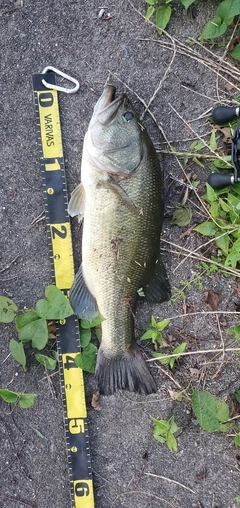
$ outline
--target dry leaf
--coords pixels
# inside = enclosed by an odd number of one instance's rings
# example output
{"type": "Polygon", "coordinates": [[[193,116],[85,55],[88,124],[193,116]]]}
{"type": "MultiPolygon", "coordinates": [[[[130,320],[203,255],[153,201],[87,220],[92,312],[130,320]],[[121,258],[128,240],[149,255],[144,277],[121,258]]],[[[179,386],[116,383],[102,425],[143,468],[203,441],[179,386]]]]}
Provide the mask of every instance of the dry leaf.
{"type": "Polygon", "coordinates": [[[186,313],[189,314],[195,311],[195,306],[191,304],[186,304],[186,313]]]}
{"type": "Polygon", "coordinates": [[[220,293],[216,292],[212,290],[208,290],[204,292],[204,301],[207,305],[212,311],[216,311],[220,298],[220,293]]]}
{"type": "Polygon", "coordinates": [[[219,318],[219,322],[222,328],[227,327],[227,322],[225,316],[220,316],[219,318]]]}
{"type": "Polygon", "coordinates": [[[98,391],[94,391],[96,392],[93,392],[92,397],[91,404],[94,409],[99,411],[100,409],[101,411],[100,400],[100,395],[98,391]]]}
{"type": "Polygon", "coordinates": [[[196,224],[193,224],[190,228],[180,235],[180,239],[182,239],[186,237],[187,236],[189,236],[192,231],[196,226],[198,224],[194,223],[196,224]]]}
{"type": "Polygon", "coordinates": [[[184,314],[188,313],[186,311],[187,307],[186,300],[184,299],[182,304],[183,314],[184,314]]]}
{"type": "Polygon", "coordinates": [[[197,378],[198,378],[200,374],[200,370],[196,368],[190,368],[189,371],[190,369],[190,373],[192,377],[197,378]]]}
{"type": "Polygon", "coordinates": [[[56,325],[55,321],[50,321],[48,324],[48,328],[49,334],[56,334],[56,325]]]}
{"type": "Polygon", "coordinates": [[[240,299],[240,283],[238,283],[237,286],[237,295],[240,299]]]}
{"type": "Polygon", "coordinates": [[[168,392],[172,400],[177,400],[179,396],[180,394],[181,396],[181,392],[180,391],[176,391],[174,390],[168,389],[168,392]]]}
{"type": "Polygon", "coordinates": [[[219,127],[218,125],[217,130],[220,131],[223,135],[223,142],[230,144],[232,141],[232,137],[230,127],[219,127]]]}

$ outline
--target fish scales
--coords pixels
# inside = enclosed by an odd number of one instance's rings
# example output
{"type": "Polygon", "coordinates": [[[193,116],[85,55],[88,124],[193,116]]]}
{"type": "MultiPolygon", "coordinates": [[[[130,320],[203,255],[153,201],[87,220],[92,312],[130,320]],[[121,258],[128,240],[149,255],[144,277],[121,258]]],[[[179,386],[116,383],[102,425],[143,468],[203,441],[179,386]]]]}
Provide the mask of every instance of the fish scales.
{"type": "MultiPolygon", "coordinates": [[[[81,174],[84,191],[84,220],[82,244],[82,259],[80,283],[75,281],[70,297],[70,301],[76,313],[81,317],[93,317],[99,312],[104,318],[102,325],[102,339],[97,362],[96,375],[101,393],[110,394],[121,388],[148,394],[156,390],[155,383],[137,347],[134,336],[134,315],[138,298],[138,290],[142,287],[148,292],[150,301],[168,299],[170,294],[169,283],[160,256],[160,236],[163,218],[162,176],[158,158],[148,134],[138,118],[129,100],[124,95],[115,101],[113,87],[108,87],[103,93],[96,106],[84,143],[81,174]],[[123,121],[123,129],[121,120],[126,113],[132,125],[132,131],[123,121]],[[155,297],[151,296],[151,279],[161,287],[155,289],[155,297]],[[83,290],[83,286],[87,293],[87,298],[83,290]]],[[[71,210],[71,200],[69,201],[71,215],[77,214],[78,210],[71,210]]]]}

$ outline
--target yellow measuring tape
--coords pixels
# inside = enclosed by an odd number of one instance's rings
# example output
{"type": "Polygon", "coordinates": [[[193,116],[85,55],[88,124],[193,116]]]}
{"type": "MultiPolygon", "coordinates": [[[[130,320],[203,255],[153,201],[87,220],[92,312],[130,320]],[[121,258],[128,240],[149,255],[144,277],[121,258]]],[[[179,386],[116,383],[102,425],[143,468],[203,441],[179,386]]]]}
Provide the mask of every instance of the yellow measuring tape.
{"type": "MultiPolygon", "coordinates": [[[[68,203],[62,142],[57,90],[49,88],[56,86],[55,73],[33,75],[34,100],[37,123],[38,141],[47,225],[47,233],[52,271],[53,283],[67,295],[74,278],[74,270],[72,244],[70,222],[67,210],[68,203]],[[47,80],[48,88],[42,83],[47,80]]],[[[87,425],[84,383],[82,370],[75,365],[74,358],[80,351],[79,331],[78,322],[74,316],[69,317],[57,323],[57,339],[62,396],[63,401],[67,449],[71,488],[72,508],[94,508],[94,503],[92,475],[90,457],[90,451],[87,425]]]]}

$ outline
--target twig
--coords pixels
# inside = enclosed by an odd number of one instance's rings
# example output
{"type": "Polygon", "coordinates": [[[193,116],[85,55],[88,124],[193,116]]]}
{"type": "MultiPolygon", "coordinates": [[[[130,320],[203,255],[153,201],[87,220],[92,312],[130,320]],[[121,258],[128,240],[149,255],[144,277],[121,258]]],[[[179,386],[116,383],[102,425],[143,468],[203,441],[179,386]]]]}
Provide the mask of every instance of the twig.
{"type": "Polygon", "coordinates": [[[30,225],[28,229],[27,229],[28,231],[33,227],[39,222],[40,222],[40,221],[45,219],[45,212],[43,211],[34,219],[33,220],[30,225]]]}
{"type": "Polygon", "coordinates": [[[21,256],[17,255],[11,262],[2,269],[1,268],[0,273],[2,273],[11,267],[11,265],[21,256]]]}
{"type": "Polygon", "coordinates": [[[153,101],[154,100],[162,85],[170,71],[174,60],[176,55],[176,45],[174,41],[173,42],[173,54],[170,62],[165,72],[158,85],[149,101],[147,105],[147,107],[141,116],[141,121],[146,111],[149,111],[150,106],[153,101]]]}
{"type": "Polygon", "coordinates": [[[191,399],[187,393],[186,394],[186,389],[183,389],[181,385],[171,376],[170,372],[169,372],[158,365],[158,369],[172,381],[176,386],[182,394],[184,396],[189,400],[191,399]]]}
{"type": "MultiPolygon", "coordinates": [[[[163,238],[162,237],[161,241],[173,246],[180,250],[176,252],[176,254],[186,256],[186,253],[188,253],[190,258],[191,256],[193,259],[197,259],[217,266],[223,270],[228,272],[232,274],[237,277],[240,277],[240,271],[227,266],[223,266],[223,265],[208,258],[202,255],[196,254],[188,249],[182,246],[180,246],[163,238]],[[186,252],[181,252],[181,251],[185,251],[186,252]]],[[[161,249],[164,250],[166,249],[161,249]]]]}
{"type": "Polygon", "coordinates": [[[165,499],[148,492],[144,491],[137,490],[133,490],[131,491],[123,492],[118,495],[115,499],[112,504],[112,506],[114,506],[116,501],[121,497],[126,495],[129,501],[129,496],[132,494],[136,494],[145,495],[156,499],[163,502],[172,508],[177,508],[176,505],[174,505],[165,499]]]}
{"type": "Polygon", "coordinates": [[[217,377],[221,370],[224,362],[225,352],[225,346],[223,338],[222,330],[221,329],[218,315],[216,315],[216,318],[219,332],[221,340],[222,346],[222,359],[220,364],[216,372],[213,377],[213,379],[217,378],[217,377]]]}
{"type": "MultiPolygon", "coordinates": [[[[193,251],[191,253],[193,256],[199,250],[206,247],[215,241],[216,241],[216,239],[215,237],[211,239],[203,244],[202,244],[193,251]]],[[[232,233],[237,230],[238,230],[238,226],[230,231],[229,230],[225,232],[218,236],[218,238],[220,238],[227,235],[232,233]]],[[[186,256],[185,259],[182,260],[173,271],[174,272],[186,261],[189,256],[186,256]]]]}
{"type": "Polygon", "coordinates": [[[144,473],[145,475],[161,479],[165,480],[171,483],[173,483],[185,489],[194,494],[196,494],[196,492],[191,489],[183,484],[182,484],[179,482],[166,477],[157,475],[152,473],[144,473]]]}
{"type": "Polygon", "coordinates": [[[188,352],[178,353],[172,354],[168,354],[163,356],[155,357],[151,359],[145,360],[148,362],[150,362],[158,360],[166,359],[166,355],[169,358],[173,358],[177,357],[178,358],[181,356],[189,356],[201,354],[212,353],[223,353],[223,351],[226,352],[233,352],[235,351],[240,352],[240,345],[238,348],[212,349],[203,350],[188,352]]]}

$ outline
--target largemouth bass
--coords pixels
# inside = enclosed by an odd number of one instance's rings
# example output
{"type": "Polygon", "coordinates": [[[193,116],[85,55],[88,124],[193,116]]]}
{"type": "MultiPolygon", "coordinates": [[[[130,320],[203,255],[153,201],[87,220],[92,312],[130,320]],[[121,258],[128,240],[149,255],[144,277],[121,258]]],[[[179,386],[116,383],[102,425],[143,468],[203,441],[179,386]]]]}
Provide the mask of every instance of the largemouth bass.
{"type": "Polygon", "coordinates": [[[138,298],[138,289],[143,288],[146,300],[152,302],[161,302],[170,298],[170,288],[166,273],[160,257],[160,236],[163,219],[163,210],[162,179],[159,161],[152,143],[127,96],[123,93],[115,99],[115,87],[107,85],[96,105],[84,141],[81,171],[81,182],[73,192],[69,204],[69,215],[84,217],[82,244],[82,264],[70,291],[70,302],[77,317],[91,319],[100,313],[104,319],[102,323],[102,339],[97,359],[96,374],[100,393],[111,394],[121,389],[148,394],[156,391],[156,385],[138,348],[134,336],[134,315],[138,298]]]}

